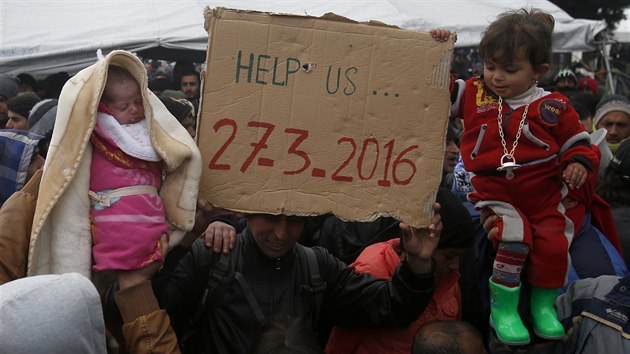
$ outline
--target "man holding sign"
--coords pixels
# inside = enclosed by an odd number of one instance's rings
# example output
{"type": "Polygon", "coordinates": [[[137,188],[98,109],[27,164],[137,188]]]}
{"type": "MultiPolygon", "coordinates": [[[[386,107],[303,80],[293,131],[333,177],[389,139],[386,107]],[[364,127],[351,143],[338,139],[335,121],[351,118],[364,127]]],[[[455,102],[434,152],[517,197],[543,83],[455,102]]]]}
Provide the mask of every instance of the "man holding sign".
{"type": "MultiPolygon", "coordinates": [[[[179,263],[173,273],[169,275],[163,297],[184,351],[201,349],[186,347],[186,338],[190,332],[198,334],[203,352],[226,353],[248,353],[257,336],[268,321],[276,315],[303,316],[315,332],[320,318],[324,318],[338,326],[407,326],[420,316],[431,298],[435,287],[435,263],[432,256],[439,243],[442,226],[439,214],[433,215],[429,228],[415,229],[401,223],[407,257],[402,260],[391,280],[378,279],[366,273],[357,273],[319,246],[309,249],[296,243],[304,227],[305,218],[281,215],[255,214],[247,217],[248,226],[236,239],[236,245],[228,257],[213,252],[201,239],[194,243],[191,250],[179,263]],[[199,318],[193,324],[189,318],[199,318]]],[[[436,213],[439,209],[439,203],[433,205],[436,213]]]]}
{"type": "Polygon", "coordinates": [[[338,17],[316,18],[216,9],[206,11],[206,24],[210,35],[204,85],[200,114],[198,142],[205,167],[199,193],[200,197],[219,207],[248,214],[246,229],[236,237],[235,247],[228,255],[215,253],[199,239],[170,274],[165,268],[158,283],[184,352],[247,353],[267,322],[276,315],[303,317],[315,332],[321,319],[338,326],[405,326],[420,317],[435,289],[435,263],[432,258],[443,230],[434,197],[439,183],[449,104],[449,62],[453,41],[439,43],[426,34],[378,25],[358,24],[338,17]],[[320,247],[308,248],[296,243],[304,228],[305,216],[332,213],[347,220],[370,221],[382,216],[395,216],[402,220],[403,242],[407,252],[389,281],[358,273],[320,247]]]}

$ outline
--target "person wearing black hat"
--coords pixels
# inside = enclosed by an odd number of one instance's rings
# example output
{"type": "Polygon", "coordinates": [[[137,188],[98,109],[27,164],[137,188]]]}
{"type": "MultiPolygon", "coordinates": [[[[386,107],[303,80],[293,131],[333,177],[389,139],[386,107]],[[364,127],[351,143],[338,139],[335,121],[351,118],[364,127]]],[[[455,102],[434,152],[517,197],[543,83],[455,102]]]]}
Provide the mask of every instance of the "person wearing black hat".
{"type": "MultiPolygon", "coordinates": [[[[422,315],[407,328],[354,328],[334,327],[326,348],[326,353],[357,353],[361,352],[382,353],[410,353],[413,336],[422,325],[435,320],[461,320],[461,290],[459,284],[459,257],[463,255],[473,243],[475,228],[471,217],[468,211],[451,191],[441,188],[437,194],[437,201],[441,206],[440,210],[443,226],[442,234],[437,248],[433,253],[437,284],[433,295],[422,315]]],[[[391,279],[400,261],[405,258],[406,254],[402,238],[398,237],[367,246],[351,266],[358,272],[366,272],[382,279],[391,279]]]]}
{"type": "Polygon", "coordinates": [[[188,132],[194,138],[196,133],[195,130],[195,111],[192,103],[186,99],[180,99],[172,97],[168,97],[160,96],[159,98],[172,115],[177,119],[188,132]]]}
{"type": "Polygon", "coordinates": [[[28,119],[31,109],[41,100],[35,93],[29,92],[25,92],[12,98],[7,101],[7,106],[9,111],[8,116],[9,119],[6,124],[6,128],[9,129],[28,130],[28,119]]]}

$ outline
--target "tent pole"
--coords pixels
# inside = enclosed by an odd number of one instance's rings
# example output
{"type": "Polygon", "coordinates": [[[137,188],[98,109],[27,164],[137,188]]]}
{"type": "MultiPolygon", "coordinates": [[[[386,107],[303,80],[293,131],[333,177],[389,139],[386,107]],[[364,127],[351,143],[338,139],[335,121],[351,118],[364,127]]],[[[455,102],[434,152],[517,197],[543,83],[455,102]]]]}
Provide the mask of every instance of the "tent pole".
{"type": "Polygon", "coordinates": [[[607,75],[606,76],[610,94],[615,94],[615,87],[610,66],[610,61],[607,50],[606,51],[607,41],[603,41],[599,43],[601,47],[601,50],[604,61],[605,66],[607,75]]]}

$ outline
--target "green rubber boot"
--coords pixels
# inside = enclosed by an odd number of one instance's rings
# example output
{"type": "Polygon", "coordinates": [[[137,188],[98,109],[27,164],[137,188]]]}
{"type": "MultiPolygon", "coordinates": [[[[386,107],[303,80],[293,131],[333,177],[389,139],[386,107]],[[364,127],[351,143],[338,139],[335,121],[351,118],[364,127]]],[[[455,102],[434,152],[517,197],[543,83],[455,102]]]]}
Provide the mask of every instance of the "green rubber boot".
{"type": "Polygon", "coordinates": [[[531,292],[531,297],[530,310],[533,321],[532,325],[535,333],[538,336],[545,339],[559,339],[563,337],[565,333],[563,325],[559,322],[554,305],[560,289],[554,288],[544,288],[532,287],[531,292]]]}
{"type": "Polygon", "coordinates": [[[517,310],[520,292],[520,287],[512,288],[497,284],[490,280],[491,307],[490,324],[495,330],[498,338],[502,343],[509,345],[524,345],[530,342],[529,332],[524,325],[517,310]]]}

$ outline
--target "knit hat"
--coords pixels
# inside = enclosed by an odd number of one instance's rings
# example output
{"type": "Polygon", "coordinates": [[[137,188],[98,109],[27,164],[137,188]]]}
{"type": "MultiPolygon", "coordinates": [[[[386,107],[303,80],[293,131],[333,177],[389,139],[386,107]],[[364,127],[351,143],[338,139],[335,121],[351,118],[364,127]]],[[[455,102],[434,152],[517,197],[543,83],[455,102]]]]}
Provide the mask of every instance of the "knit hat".
{"type": "Polygon", "coordinates": [[[165,106],[172,115],[180,122],[181,122],[192,112],[194,108],[191,102],[185,99],[178,99],[170,97],[171,98],[160,97],[160,99],[165,106]]]}
{"type": "Polygon", "coordinates": [[[595,95],[597,95],[598,89],[598,83],[595,79],[588,77],[583,77],[578,80],[577,86],[578,90],[589,90],[595,95]]]}
{"type": "Polygon", "coordinates": [[[611,112],[619,111],[628,114],[630,117],[630,100],[624,96],[620,95],[609,95],[604,97],[597,106],[595,115],[593,119],[593,126],[595,131],[598,124],[603,116],[611,112]]]}
{"type": "Polygon", "coordinates": [[[40,101],[40,99],[35,93],[31,92],[24,92],[6,101],[9,110],[14,112],[26,118],[28,118],[31,110],[36,103],[40,101]]]}
{"type": "Polygon", "coordinates": [[[162,98],[169,98],[182,99],[186,99],[186,97],[185,93],[179,90],[163,90],[159,97],[162,98]]]}
{"type": "Polygon", "coordinates": [[[9,99],[17,95],[19,83],[19,80],[13,77],[6,74],[0,74],[0,99],[9,99]]]}
{"type": "Polygon", "coordinates": [[[57,99],[46,99],[39,102],[34,105],[28,118],[28,123],[29,131],[44,136],[48,136],[52,132],[54,125],[56,116],[58,101],[57,99]]]}
{"type": "Polygon", "coordinates": [[[558,72],[554,78],[554,83],[558,82],[559,80],[567,78],[574,82],[577,86],[577,77],[574,72],[570,69],[563,69],[558,72]]]}
{"type": "Polygon", "coordinates": [[[470,214],[467,209],[449,189],[439,188],[437,195],[436,200],[441,206],[439,212],[443,227],[438,247],[439,249],[448,248],[468,248],[472,246],[475,234],[475,227],[470,214]]]}
{"type": "Polygon", "coordinates": [[[58,99],[46,99],[37,103],[32,109],[28,119],[29,132],[41,135],[43,138],[40,142],[39,146],[40,150],[40,155],[46,159],[55,123],[58,103],[58,99]]]}
{"type": "Polygon", "coordinates": [[[622,143],[617,150],[610,162],[609,165],[612,169],[616,171],[621,175],[622,179],[628,183],[630,183],[630,139],[628,139],[622,143]]]}

